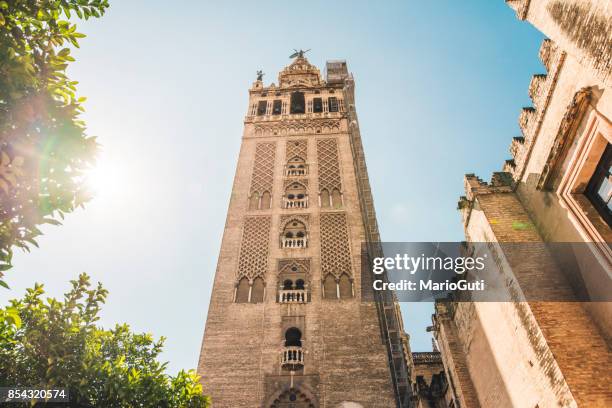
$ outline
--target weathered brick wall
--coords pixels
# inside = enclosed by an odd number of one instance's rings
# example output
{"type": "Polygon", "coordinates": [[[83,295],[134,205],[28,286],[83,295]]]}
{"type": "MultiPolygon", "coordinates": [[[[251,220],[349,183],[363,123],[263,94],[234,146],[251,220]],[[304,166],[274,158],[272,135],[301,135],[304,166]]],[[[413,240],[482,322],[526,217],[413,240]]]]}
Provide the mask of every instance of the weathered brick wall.
{"type": "MultiPolygon", "coordinates": [[[[458,337],[465,349],[466,360],[482,406],[509,407],[559,406],[572,406],[571,394],[558,369],[548,372],[538,364],[538,355],[553,355],[546,349],[535,349],[530,339],[542,339],[533,316],[525,302],[488,302],[471,304],[475,312],[470,313],[457,313],[454,318],[456,326],[461,329],[458,337]]],[[[466,221],[466,234],[472,242],[496,241],[488,219],[477,200],[475,201],[469,215],[463,214],[466,221]]],[[[518,298],[521,290],[509,284],[506,288],[506,296],[518,298]]],[[[495,224],[512,228],[513,224],[507,220],[501,220],[498,212],[497,217],[492,219],[495,224]]],[[[457,309],[470,309],[470,304],[457,304],[457,309]]],[[[505,274],[510,270],[508,263],[502,259],[505,274]]],[[[525,225],[527,219],[523,216],[518,225],[525,225]]],[[[472,192],[481,184],[477,183],[467,191],[472,192]]],[[[481,191],[487,192],[488,187],[481,191]]]]}
{"type": "MultiPolygon", "coordinates": [[[[597,327],[582,305],[576,302],[523,302],[502,304],[500,310],[494,303],[476,304],[478,315],[498,364],[498,369],[506,383],[506,391],[510,396],[515,406],[531,403],[549,399],[554,396],[560,406],[571,406],[576,403],[580,406],[606,406],[612,403],[612,393],[607,385],[590,383],[593,378],[610,378],[612,362],[608,346],[597,327]],[[513,385],[513,372],[519,371],[524,378],[532,381],[531,392],[513,385]],[[514,365],[521,359],[526,359],[528,364],[514,365]]],[[[471,193],[475,203],[466,228],[471,241],[536,242],[540,241],[538,233],[516,195],[510,191],[494,192],[480,186],[471,193]]],[[[512,270],[519,287],[532,299],[552,293],[559,295],[570,288],[563,286],[563,279],[555,280],[555,285],[534,285],[534,276],[542,270],[553,270],[542,266],[547,262],[545,255],[536,251],[531,254],[520,253],[520,257],[533,256],[531,260],[512,270]]],[[[479,387],[480,377],[486,376],[471,369],[481,402],[484,406],[482,389],[490,393],[490,387],[479,387]]],[[[472,355],[468,354],[468,360],[478,364],[478,354],[472,355]]],[[[511,265],[512,257],[518,254],[506,254],[511,265]]]]}

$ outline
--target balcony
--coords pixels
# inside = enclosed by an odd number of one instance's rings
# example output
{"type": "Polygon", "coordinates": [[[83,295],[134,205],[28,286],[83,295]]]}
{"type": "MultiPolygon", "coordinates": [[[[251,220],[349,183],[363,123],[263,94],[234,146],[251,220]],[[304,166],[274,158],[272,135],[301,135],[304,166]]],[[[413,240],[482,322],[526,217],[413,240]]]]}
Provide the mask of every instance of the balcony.
{"type": "Polygon", "coordinates": [[[281,363],[284,368],[295,369],[300,368],[304,366],[304,352],[302,347],[296,346],[283,347],[281,359],[281,363]]]}
{"type": "Polygon", "coordinates": [[[293,304],[300,303],[307,303],[307,291],[304,289],[280,289],[279,292],[279,303],[289,303],[293,304]]]}
{"type": "Polygon", "coordinates": [[[306,248],[307,246],[307,238],[305,237],[301,237],[291,238],[283,237],[281,240],[281,247],[284,248],[306,248]]]}
{"type": "Polygon", "coordinates": [[[307,165],[304,165],[304,167],[297,167],[290,165],[285,167],[285,175],[288,176],[303,176],[307,174],[308,173],[307,169],[308,169],[307,165]]]}
{"type": "Polygon", "coordinates": [[[288,198],[284,198],[283,207],[286,209],[300,208],[300,209],[309,207],[308,206],[308,197],[305,197],[300,199],[294,198],[292,199],[288,198]]]}
{"type": "Polygon", "coordinates": [[[287,167],[285,170],[285,176],[305,176],[308,172],[306,167],[296,167],[290,168],[292,167],[287,167]]]}

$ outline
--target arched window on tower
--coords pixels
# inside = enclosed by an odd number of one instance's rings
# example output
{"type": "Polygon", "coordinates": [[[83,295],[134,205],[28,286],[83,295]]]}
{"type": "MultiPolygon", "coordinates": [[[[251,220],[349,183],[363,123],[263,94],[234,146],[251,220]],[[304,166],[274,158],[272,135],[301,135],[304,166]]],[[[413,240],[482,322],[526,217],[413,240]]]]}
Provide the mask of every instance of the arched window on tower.
{"type": "Polygon", "coordinates": [[[285,331],[285,342],[282,354],[282,364],[284,368],[297,369],[303,367],[304,361],[304,353],[302,349],[302,333],[297,327],[291,327],[285,331]]]}
{"type": "Polygon", "coordinates": [[[304,223],[295,219],[288,222],[285,226],[282,233],[281,238],[281,248],[306,248],[308,243],[307,236],[307,232],[306,227],[304,223]]]}
{"type": "Polygon", "coordinates": [[[329,208],[330,206],[330,197],[329,192],[327,189],[323,189],[320,194],[321,203],[321,207],[324,208],[329,208]]]}
{"type": "Polygon", "coordinates": [[[253,303],[259,303],[263,302],[264,298],[264,294],[265,288],[264,282],[262,278],[258,277],[253,281],[253,285],[252,285],[250,302],[253,303]]]}
{"type": "Polygon", "coordinates": [[[285,193],[283,200],[283,207],[288,209],[291,208],[308,208],[308,199],[306,191],[306,187],[302,184],[298,182],[290,183],[286,188],[285,193]]]}
{"type": "Polygon", "coordinates": [[[306,108],[304,93],[297,91],[291,93],[290,108],[290,114],[301,114],[305,113],[305,106],[306,108]]]}
{"type": "Polygon", "coordinates": [[[238,285],[236,289],[236,298],[235,302],[238,303],[248,303],[249,301],[249,295],[250,289],[249,280],[245,277],[243,277],[238,283],[238,285]]]}
{"type": "Polygon", "coordinates": [[[335,188],[334,190],[333,188],[331,200],[334,208],[341,208],[342,206],[342,198],[341,194],[339,190],[335,188]]]}
{"type": "Polygon", "coordinates": [[[258,192],[256,191],[257,192],[253,192],[250,198],[249,203],[249,210],[255,210],[259,209],[259,202],[260,196],[258,192]]]}
{"type": "Polygon", "coordinates": [[[342,274],[338,283],[339,289],[339,294],[341,299],[345,299],[352,298],[353,296],[353,290],[352,283],[348,275],[346,274],[342,274]]]}
{"type": "Polygon", "coordinates": [[[286,176],[302,176],[307,174],[307,167],[304,159],[300,157],[296,156],[297,157],[292,158],[287,162],[286,171],[286,176]]]}
{"type": "Polygon", "coordinates": [[[285,347],[302,347],[302,343],[301,339],[302,335],[301,331],[299,329],[295,327],[290,327],[285,333],[285,347]]]}
{"type": "Polygon", "coordinates": [[[262,195],[261,200],[261,204],[260,208],[263,209],[270,209],[271,205],[271,197],[269,192],[267,191],[265,191],[262,195]]]}
{"type": "Polygon", "coordinates": [[[296,263],[284,266],[279,274],[279,289],[277,299],[279,303],[306,303],[309,301],[309,297],[307,279],[307,272],[303,265],[296,263]]]}
{"type": "Polygon", "coordinates": [[[334,276],[330,274],[328,274],[325,278],[323,282],[323,286],[324,298],[327,299],[336,299],[338,298],[337,287],[336,281],[334,276]]]}

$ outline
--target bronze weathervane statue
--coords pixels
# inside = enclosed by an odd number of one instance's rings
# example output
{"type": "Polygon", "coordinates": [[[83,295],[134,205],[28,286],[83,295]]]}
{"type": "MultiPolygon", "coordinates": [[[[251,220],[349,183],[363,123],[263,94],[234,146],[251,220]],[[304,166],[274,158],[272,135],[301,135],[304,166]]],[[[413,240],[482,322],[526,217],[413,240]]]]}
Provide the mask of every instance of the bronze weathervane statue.
{"type": "Polygon", "coordinates": [[[303,58],[305,53],[309,52],[312,49],[305,50],[305,51],[301,49],[299,51],[295,49],[294,50],[295,52],[289,56],[289,58],[293,58],[297,57],[299,58],[303,58]]]}

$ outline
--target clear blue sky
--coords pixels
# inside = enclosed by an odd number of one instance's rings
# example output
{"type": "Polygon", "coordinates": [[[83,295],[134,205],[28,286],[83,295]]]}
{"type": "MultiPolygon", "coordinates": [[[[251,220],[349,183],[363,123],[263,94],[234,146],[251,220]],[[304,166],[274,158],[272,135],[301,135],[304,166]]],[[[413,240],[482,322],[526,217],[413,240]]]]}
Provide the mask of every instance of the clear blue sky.
{"type": "MultiPolygon", "coordinates": [[[[322,69],[327,59],[345,59],[356,80],[357,106],[382,237],[387,241],[455,241],[464,239],[456,202],[463,192],[462,175],[472,171],[487,179],[509,157],[508,148],[511,138],[519,134],[517,119],[521,107],[531,105],[526,91],[532,74],[544,72],[537,54],[543,36],[527,23],[519,22],[503,0],[437,1],[316,1],[302,2],[114,0],[105,18],[81,24],[87,36],[69,73],[79,83],[79,94],[88,97],[86,118],[91,135],[97,135],[104,149],[100,159],[100,195],[85,208],[67,217],[64,226],[45,228],[39,249],[14,257],[15,268],[6,275],[12,291],[0,290],[0,303],[19,295],[36,281],[44,283],[50,295],[59,296],[68,288],[68,281],[84,270],[111,290],[101,324],[108,326],[127,321],[134,329],[168,337],[164,359],[170,360],[170,372],[196,366],[242,131],[242,122],[247,109],[247,91],[259,69],[266,71],[266,82],[276,81],[277,72],[288,63],[293,48],[312,48],[308,59],[322,69]]],[[[403,304],[404,317],[414,351],[430,350],[431,340],[425,332],[432,310],[429,304],[403,304]]]]}

